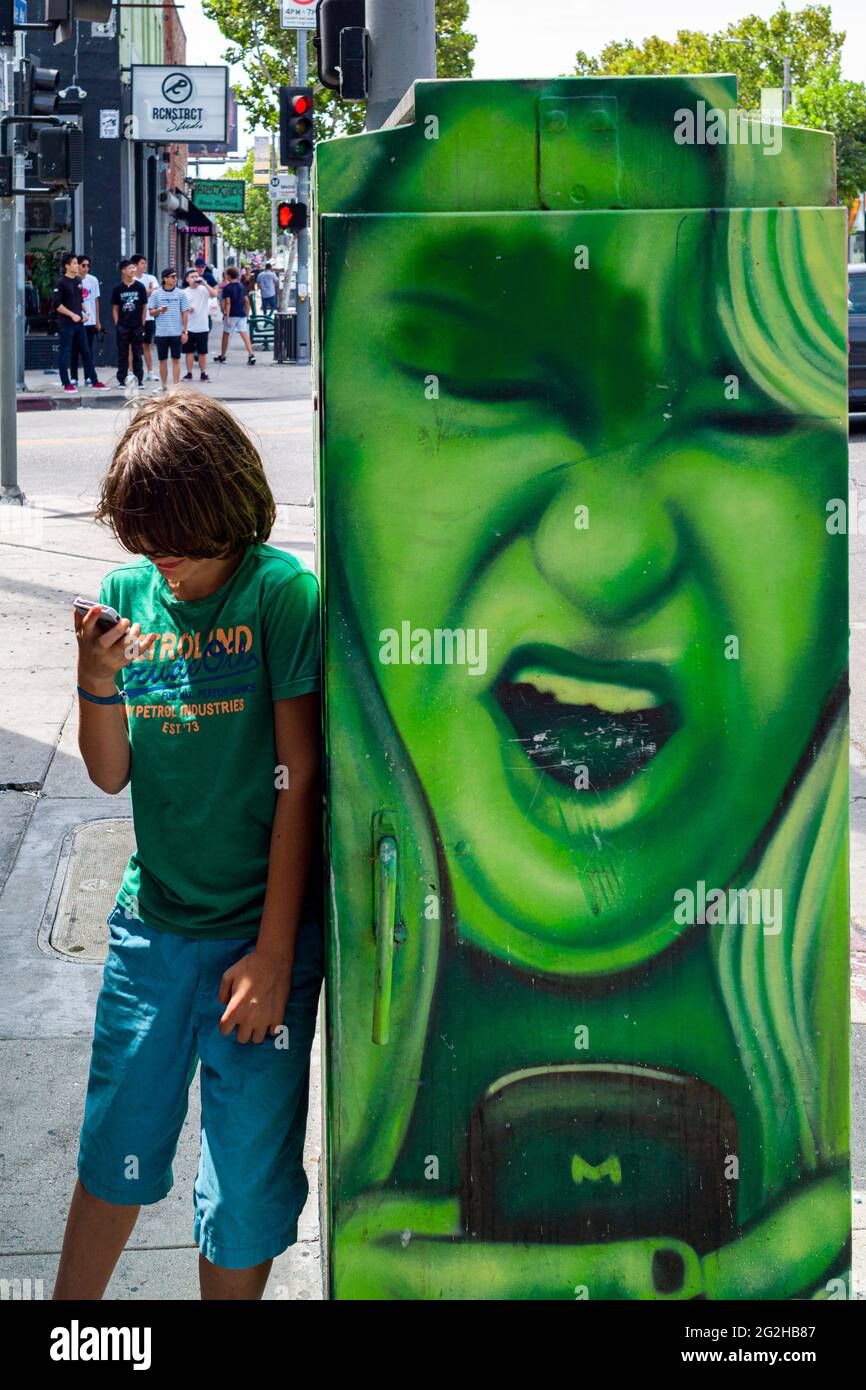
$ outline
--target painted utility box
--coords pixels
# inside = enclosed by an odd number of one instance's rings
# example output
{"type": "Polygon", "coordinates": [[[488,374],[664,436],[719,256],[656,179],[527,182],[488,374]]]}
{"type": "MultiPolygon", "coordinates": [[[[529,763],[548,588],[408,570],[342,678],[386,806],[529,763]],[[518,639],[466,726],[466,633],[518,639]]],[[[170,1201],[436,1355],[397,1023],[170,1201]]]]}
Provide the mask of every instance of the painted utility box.
{"type": "Polygon", "coordinates": [[[343,1299],[844,1299],[849,1268],[847,890],[847,451],[845,210],[834,207],[834,151],[829,135],[756,123],[738,114],[732,77],[418,83],[404,125],[319,146],[316,195],[321,551],[326,616],[330,906],[327,995],[327,1240],[330,1296],[343,1299]]]}

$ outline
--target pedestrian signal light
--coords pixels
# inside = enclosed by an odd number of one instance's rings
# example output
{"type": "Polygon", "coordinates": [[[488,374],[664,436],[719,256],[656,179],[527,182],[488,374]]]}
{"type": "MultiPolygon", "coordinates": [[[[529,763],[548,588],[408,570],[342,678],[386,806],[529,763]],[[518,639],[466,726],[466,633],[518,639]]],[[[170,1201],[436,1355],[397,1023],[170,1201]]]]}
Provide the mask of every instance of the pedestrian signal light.
{"type": "Polygon", "coordinates": [[[315,147],[313,87],[281,87],[279,92],[280,110],[280,163],[287,167],[310,167],[313,162],[315,147]]]}
{"type": "Polygon", "coordinates": [[[299,232],[307,227],[307,208],[306,204],[293,201],[279,203],[277,207],[277,222],[279,230],[283,232],[299,232]]]}

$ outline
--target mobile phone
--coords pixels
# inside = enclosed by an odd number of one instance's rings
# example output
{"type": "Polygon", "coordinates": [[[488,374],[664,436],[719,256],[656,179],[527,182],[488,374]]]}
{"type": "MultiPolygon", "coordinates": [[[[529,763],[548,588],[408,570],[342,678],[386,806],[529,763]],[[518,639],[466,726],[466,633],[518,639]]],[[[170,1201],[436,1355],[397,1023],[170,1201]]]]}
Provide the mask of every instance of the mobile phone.
{"type": "MultiPolygon", "coordinates": [[[[120,616],[115,609],[107,605],[101,605],[102,610],[97,619],[97,626],[105,630],[112,628],[120,621],[120,616]]],[[[83,616],[92,608],[99,604],[99,600],[89,600],[79,596],[74,599],[74,609],[83,616]]]]}

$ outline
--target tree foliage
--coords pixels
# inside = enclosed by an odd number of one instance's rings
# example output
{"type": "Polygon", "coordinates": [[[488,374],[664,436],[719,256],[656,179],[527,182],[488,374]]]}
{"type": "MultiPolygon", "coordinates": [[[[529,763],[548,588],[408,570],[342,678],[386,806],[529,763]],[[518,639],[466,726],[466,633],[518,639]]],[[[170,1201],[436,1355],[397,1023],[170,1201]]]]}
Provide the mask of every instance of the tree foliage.
{"type": "Polygon", "coordinates": [[[739,80],[739,104],[746,109],[756,109],[760,103],[760,88],[783,86],[783,57],[790,57],[793,88],[808,85],[817,71],[838,67],[845,34],[832,28],[831,6],[817,4],[793,12],[783,6],[766,20],[752,14],[711,34],[681,29],[673,42],[653,36],[638,44],[629,40],[609,42],[594,59],[581,51],[576,55],[575,72],[579,75],[620,75],[637,74],[736,73],[739,80]]]}
{"type": "Polygon", "coordinates": [[[596,58],[579,51],[574,64],[577,75],[608,75],[732,72],[738,76],[738,103],[745,109],[759,108],[761,88],[783,86],[783,58],[789,57],[794,101],[786,114],[786,123],[831,131],[836,138],[839,198],[848,202],[866,186],[866,85],[841,79],[840,65],[845,33],[832,28],[831,6],[817,4],[792,12],[783,6],[767,20],[751,15],[712,34],[680,29],[672,42],[653,36],[636,45],[630,40],[608,42],[596,58]]]}
{"type": "MultiPolygon", "coordinates": [[[[228,63],[243,65],[245,80],[234,85],[236,100],[246,110],[251,128],[275,130],[278,124],[278,87],[296,82],[296,40],[294,32],[282,30],[279,24],[279,7],[275,0],[203,0],[203,13],[217,23],[228,44],[223,56],[228,63]]],[[[444,77],[471,77],[476,37],[467,32],[468,0],[436,0],[437,50],[437,73],[444,77]]],[[[310,33],[307,38],[308,70],[316,86],[316,124],[318,138],[359,131],[364,127],[365,104],[342,102],[337,94],[316,84],[316,53],[310,33]]]]}
{"type": "Polygon", "coordinates": [[[849,204],[866,186],[866,84],[842,79],[838,65],[816,71],[811,80],[796,92],[796,100],[786,113],[785,120],[789,124],[833,131],[836,141],[838,197],[849,204]]]}

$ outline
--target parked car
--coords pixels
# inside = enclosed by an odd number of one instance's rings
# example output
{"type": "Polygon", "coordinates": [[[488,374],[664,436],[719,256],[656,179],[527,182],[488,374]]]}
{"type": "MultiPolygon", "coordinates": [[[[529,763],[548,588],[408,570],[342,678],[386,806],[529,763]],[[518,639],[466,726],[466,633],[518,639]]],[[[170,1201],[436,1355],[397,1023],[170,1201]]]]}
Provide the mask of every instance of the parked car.
{"type": "Polygon", "coordinates": [[[849,345],[849,412],[866,412],[866,263],[848,266],[849,286],[849,327],[848,331],[849,345]]]}

